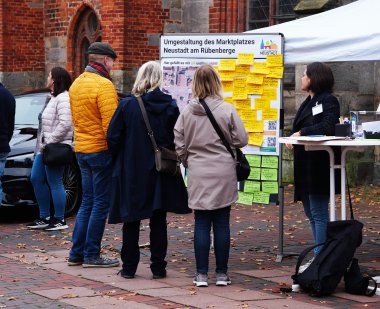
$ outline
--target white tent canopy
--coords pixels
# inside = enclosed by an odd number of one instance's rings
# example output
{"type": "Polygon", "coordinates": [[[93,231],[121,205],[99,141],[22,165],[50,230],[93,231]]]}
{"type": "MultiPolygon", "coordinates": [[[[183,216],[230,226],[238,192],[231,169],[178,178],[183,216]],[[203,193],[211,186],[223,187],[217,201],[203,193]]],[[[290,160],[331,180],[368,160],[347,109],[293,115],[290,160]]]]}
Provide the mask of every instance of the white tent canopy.
{"type": "Polygon", "coordinates": [[[249,31],[247,33],[282,33],[285,38],[285,48],[284,59],[285,63],[304,63],[316,61],[328,62],[335,61],[359,61],[380,60],[380,0],[358,0],[358,1],[321,13],[292,21],[268,27],[249,31]]]}

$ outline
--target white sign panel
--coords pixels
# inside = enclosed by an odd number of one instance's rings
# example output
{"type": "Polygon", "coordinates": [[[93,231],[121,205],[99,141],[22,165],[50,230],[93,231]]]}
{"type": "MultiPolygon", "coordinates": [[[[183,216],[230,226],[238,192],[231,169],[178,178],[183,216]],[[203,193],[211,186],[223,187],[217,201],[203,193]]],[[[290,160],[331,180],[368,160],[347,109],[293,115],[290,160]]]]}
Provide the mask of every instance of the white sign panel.
{"type": "Polygon", "coordinates": [[[265,34],[261,35],[257,34],[253,35],[245,34],[234,35],[193,35],[189,36],[177,35],[167,35],[161,37],[160,54],[161,58],[200,58],[223,59],[230,59],[237,58],[238,54],[243,53],[254,53],[256,58],[264,58],[270,54],[282,54],[282,49],[281,36],[277,35],[265,34]]]}

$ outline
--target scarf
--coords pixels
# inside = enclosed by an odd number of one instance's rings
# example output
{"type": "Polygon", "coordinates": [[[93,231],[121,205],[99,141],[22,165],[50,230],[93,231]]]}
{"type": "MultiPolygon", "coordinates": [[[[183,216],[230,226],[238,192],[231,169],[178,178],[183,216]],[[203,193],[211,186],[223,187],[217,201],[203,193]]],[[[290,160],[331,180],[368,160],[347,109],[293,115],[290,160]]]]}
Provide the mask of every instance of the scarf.
{"type": "Polygon", "coordinates": [[[112,80],[109,73],[105,67],[101,64],[97,62],[88,62],[90,63],[86,66],[85,71],[89,71],[90,72],[95,73],[104,77],[112,81],[112,80]]]}

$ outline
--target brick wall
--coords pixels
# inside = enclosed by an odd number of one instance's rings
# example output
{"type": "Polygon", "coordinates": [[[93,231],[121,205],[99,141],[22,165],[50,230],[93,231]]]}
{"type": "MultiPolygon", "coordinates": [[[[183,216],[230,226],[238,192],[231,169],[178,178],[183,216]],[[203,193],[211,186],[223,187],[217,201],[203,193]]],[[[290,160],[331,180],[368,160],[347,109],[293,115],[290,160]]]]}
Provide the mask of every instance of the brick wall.
{"type": "Polygon", "coordinates": [[[236,33],[245,31],[246,25],[246,1],[238,0],[215,0],[210,8],[209,13],[209,33],[236,33]]]}
{"type": "Polygon", "coordinates": [[[169,20],[170,8],[163,8],[162,1],[152,0],[138,0],[134,1],[128,1],[126,8],[126,17],[125,24],[126,34],[124,40],[124,45],[126,58],[124,70],[134,70],[146,61],[159,59],[158,39],[159,35],[164,32],[165,22],[169,20]],[[156,40],[150,40],[151,37],[156,37],[156,40]]]}
{"type": "Polygon", "coordinates": [[[43,1],[36,0],[32,1],[26,1],[9,0],[5,1],[1,1],[0,14],[0,32],[1,36],[0,43],[0,72],[40,71],[44,70],[44,55],[43,32],[43,1]]]}

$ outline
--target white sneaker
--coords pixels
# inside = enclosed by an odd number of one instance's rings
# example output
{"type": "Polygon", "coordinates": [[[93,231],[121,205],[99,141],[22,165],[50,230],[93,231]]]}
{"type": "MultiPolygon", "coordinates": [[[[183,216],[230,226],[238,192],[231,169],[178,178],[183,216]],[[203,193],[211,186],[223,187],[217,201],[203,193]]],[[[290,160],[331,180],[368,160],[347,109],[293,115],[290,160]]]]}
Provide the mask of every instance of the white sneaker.
{"type": "Polygon", "coordinates": [[[219,286],[226,286],[230,284],[231,284],[231,280],[227,274],[223,273],[216,273],[216,285],[219,286]]]}
{"type": "Polygon", "coordinates": [[[305,271],[311,264],[314,260],[314,257],[311,259],[303,265],[300,266],[299,269],[298,273],[301,273],[305,271]]]}
{"type": "Polygon", "coordinates": [[[208,275],[206,274],[197,273],[193,281],[194,284],[198,287],[207,287],[208,285],[208,275]]]}

